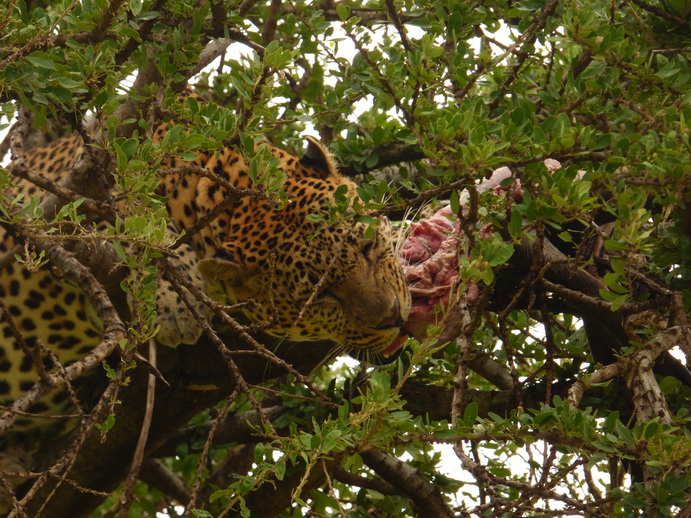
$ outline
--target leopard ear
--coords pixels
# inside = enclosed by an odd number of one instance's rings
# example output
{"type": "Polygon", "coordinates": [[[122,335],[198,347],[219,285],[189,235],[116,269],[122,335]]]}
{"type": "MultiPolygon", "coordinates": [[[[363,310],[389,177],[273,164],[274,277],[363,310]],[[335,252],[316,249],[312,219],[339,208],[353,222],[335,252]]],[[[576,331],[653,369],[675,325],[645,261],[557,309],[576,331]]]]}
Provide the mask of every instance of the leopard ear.
{"type": "Polygon", "coordinates": [[[300,159],[300,163],[315,172],[315,176],[324,179],[332,175],[337,174],[337,169],[328,151],[312,137],[307,137],[307,148],[304,155],[300,159]]]}
{"type": "Polygon", "coordinates": [[[203,277],[210,281],[222,281],[226,284],[232,286],[242,286],[255,272],[257,267],[249,267],[238,256],[238,254],[228,253],[229,250],[222,249],[217,251],[213,257],[200,260],[198,264],[198,268],[203,277]]]}

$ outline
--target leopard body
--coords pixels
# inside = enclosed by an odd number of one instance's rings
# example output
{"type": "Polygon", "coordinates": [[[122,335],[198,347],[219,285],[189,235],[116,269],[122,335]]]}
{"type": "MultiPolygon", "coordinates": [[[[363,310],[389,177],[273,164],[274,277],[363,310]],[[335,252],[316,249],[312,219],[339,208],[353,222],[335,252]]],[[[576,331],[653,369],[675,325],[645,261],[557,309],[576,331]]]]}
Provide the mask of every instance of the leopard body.
{"type": "MultiPolygon", "coordinates": [[[[204,287],[216,301],[226,304],[254,300],[241,310],[251,322],[262,324],[269,334],[300,342],[330,340],[343,348],[377,353],[387,348],[395,339],[411,308],[406,279],[397,261],[388,220],[381,217],[372,234],[364,223],[339,224],[316,221],[307,215],[321,212],[333,202],[337,188],[355,196],[355,183],[339,174],[325,149],[311,140],[302,159],[278,148],[266,145],[284,176],[283,187],[288,202],[281,208],[261,194],[242,196],[231,202],[177,250],[178,267],[193,283],[204,287]]],[[[52,359],[41,351],[40,344],[48,346],[62,365],[81,358],[98,343],[103,329],[84,294],[77,287],[62,280],[59,270],[49,264],[34,272],[16,262],[0,270],[0,297],[7,311],[0,320],[0,404],[8,404],[38,380],[35,362],[39,356],[47,369],[54,368],[52,359]]],[[[245,159],[229,146],[216,152],[200,152],[194,164],[214,174],[205,176],[163,175],[159,193],[168,197],[167,208],[175,232],[184,232],[239,189],[253,188],[245,159]]],[[[169,347],[197,341],[202,328],[170,286],[163,284],[157,305],[161,329],[158,340],[169,347]]],[[[26,165],[32,170],[56,181],[67,174],[85,150],[83,139],[75,134],[26,153],[26,165]]],[[[40,401],[31,408],[31,412],[43,412],[67,399],[65,392],[56,392],[52,402],[40,401]]],[[[0,227],[0,253],[8,254],[17,243],[0,227]]],[[[21,180],[11,194],[36,195],[36,187],[21,180]]],[[[172,172],[183,161],[171,157],[161,167],[172,172]]],[[[162,123],[154,136],[161,140],[168,127],[162,123]]]]}

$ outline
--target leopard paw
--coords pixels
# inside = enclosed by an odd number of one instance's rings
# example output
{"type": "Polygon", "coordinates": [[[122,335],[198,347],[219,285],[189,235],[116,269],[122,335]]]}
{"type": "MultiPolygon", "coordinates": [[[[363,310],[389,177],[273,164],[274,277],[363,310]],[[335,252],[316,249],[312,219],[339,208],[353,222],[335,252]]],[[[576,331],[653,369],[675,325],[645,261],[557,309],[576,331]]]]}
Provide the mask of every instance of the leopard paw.
{"type": "MultiPolygon", "coordinates": [[[[164,345],[175,347],[180,344],[195,344],[201,335],[203,330],[202,324],[175,290],[169,280],[162,278],[159,282],[159,296],[157,302],[157,309],[158,317],[156,323],[160,325],[160,329],[156,336],[156,340],[164,345]]],[[[198,259],[191,247],[183,244],[177,251],[177,257],[170,259],[171,263],[175,268],[178,275],[201,290],[206,290],[205,281],[196,266],[198,259]]],[[[191,293],[187,292],[185,297],[188,303],[193,305],[195,312],[208,320],[211,315],[210,309],[191,293]]]]}

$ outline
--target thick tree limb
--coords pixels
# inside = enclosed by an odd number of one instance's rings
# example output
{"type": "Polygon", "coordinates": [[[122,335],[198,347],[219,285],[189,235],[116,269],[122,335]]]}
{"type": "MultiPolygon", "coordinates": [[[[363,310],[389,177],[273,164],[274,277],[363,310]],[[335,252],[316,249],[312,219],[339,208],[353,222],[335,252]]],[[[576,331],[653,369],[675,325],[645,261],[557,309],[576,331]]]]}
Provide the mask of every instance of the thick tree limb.
{"type": "MultiPolygon", "coordinates": [[[[469,403],[474,402],[478,404],[478,412],[481,417],[487,417],[490,411],[501,415],[507,415],[521,404],[526,408],[539,408],[545,401],[546,388],[539,386],[528,386],[517,390],[512,389],[508,390],[488,391],[473,389],[464,389],[461,409],[465,409],[469,403]]],[[[405,409],[416,415],[427,416],[435,420],[451,420],[453,393],[451,389],[421,384],[414,381],[409,381],[403,386],[402,395],[407,402],[405,409]]],[[[569,386],[566,382],[558,382],[552,386],[552,394],[566,397],[569,386]]]]}
{"type": "Polygon", "coordinates": [[[253,515],[264,517],[273,517],[289,507],[296,489],[300,488],[301,495],[307,495],[311,491],[320,486],[326,482],[325,469],[330,469],[340,461],[342,454],[331,455],[331,460],[324,460],[321,464],[317,463],[307,474],[303,464],[286,474],[282,480],[273,480],[273,484],[265,483],[258,489],[246,496],[246,506],[252,510],[253,515]]]}
{"type": "MultiPolygon", "coordinates": [[[[220,423],[214,438],[215,443],[229,443],[236,442],[242,444],[256,442],[260,440],[256,435],[256,427],[261,425],[262,419],[259,413],[255,410],[226,415],[220,423]]],[[[153,453],[157,457],[173,456],[178,445],[190,442],[193,438],[198,437],[200,433],[206,435],[211,425],[203,427],[183,427],[170,434],[165,443],[153,453]]],[[[288,410],[282,406],[276,406],[261,409],[265,419],[274,421],[288,410]]]]}
{"type": "Polygon", "coordinates": [[[678,16],[669,13],[663,9],[649,3],[644,0],[632,0],[634,3],[644,10],[654,14],[659,17],[676,24],[682,27],[688,28],[690,22],[678,16]]]}
{"type": "Polygon", "coordinates": [[[514,385],[514,381],[509,370],[500,363],[493,359],[487,353],[482,352],[474,354],[476,355],[468,361],[468,367],[481,376],[492,383],[501,390],[512,390],[514,385]]]}
{"type": "Polygon", "coordinates": [[[231,40],[223,38],[219,38],[208,43],[204,48],[200,54],[198,63],[192,68],[184,72],[184,77],[188,80],[199,73],[204,68],[223,55],[232,42],[231,40]]]}
{"type": "Polygon", "coordinates": [[[598,384],[614,378],[624,373],[627,367],[623,362],[619,362],[602,367],[588,376],[586,381],[579,380],[572,385],[568,392],[568,403],[574,407],[578,407],[583,396],[586,390],[591,387],[598,384]]]}
{"type": "Polygon", "coordinates": [[[360,453],[365,463],[384,479],[400,490],[407,497],[413,502],[419,517],[424,518],[451,518],[455,516],[454,512],[447,504],[438,488],[426,480],[417,469],[378,449],[369,449],[360,453]]]}
{"type": "MultiPolygon", "coordinates": [[[[336,4],[344,4],[351,7],[350,13],[350,17],[356,17],[361,19],[358,25],[368,26],[373,23],[391,23],[391,19],[385,10],[373,8],[359,8],[349,2],[342,2],[324,1],[318,8],[323,9],[323,15],[326,20],[332,22],[342,22],[336,8],[336,4]]],[[[418,18],[418,16],[399,15],[399,23],[408,23],[418,18]]],[[[288,6],[284,10],[288,13],[295,12],[292,7],[288,6]]]]}
{"type": "Polygon", "coordinates": [[[159,490],[173,499],[181,505],[185,505],[189,501],[190,495],[189,489],[184,480],[167,468],[164,464],[157,460],[153,459],[145,460],[142,465],[139,478],[150,486],[159,490]]]}
{"type": "Polygon", "coordinates": [[[335,466],[331,471],[333,478],[345,484],[374,490],[384,495],[393,495],[400,494],[400,492],[396,487],[385,480],[381,479],[361,477],[351,473],[339,466],[335,466]]]}
{"type": "Polygon", "coordinates": [[[376,169],[380,169],[387,166],[404,162],[410,162],[423,159],[425,155],[418,147],[395,142],[373,150],[379,155],[379,159],[377,163],[374,167],[369,168],[363,165],[357,168],[351,165],[341,166],[338,171],[345,176],[353,176],[367,173],[376,169]]]}
{"type": "MultiPolygon", "coordinates": [[[[156,402],[148,444],[148,456],[178,428],[186,424],[193,415],[217,403],[233,391],[235,383],[215,346],[203,338],[196,346],[183,345],[174,350],[166,347],[160,348],[158,367],[171,387],[157,384],[156,402]]],[[[145,398],[148,370],[138,367],[128,373],[133,381],[119,391],[118,398],[123,403],[115,407],[115,425],[102,444],[99,433],[92,432],[86,439],[69,475],[78,485],[109,492],[120,483],[126,472],[138,438],[145,407],[145,398]]],[[[75,486],[64,486],[50,501],[52,511],[63,510],[73,518],[87,518],[103,497],[82,492],[75,486]]],[[[332,345],[328,343],[292,344],[283,342],[279,350],[283,358],[304,373],[308,373],[328,355],[332,345]]],[[[283,374],[285,370],[256,355],[241,355],[236,357],[236,362],[245,380],[249,383],[257,384],[283,374]]],[[[28,505],[32,518],[50,518],[56,514],[36,514],[38,504],[51,488],[44,488],[28,505]]],[[[231,348],[249,350],[247,346],[234,335],[226,335],[223,339],[231,348]]],[[[42,444],[48,450],[54,450],[55,444],[42,444]]],[[[270,338],[261,338],[263,343],[273,343],[270,338]]]]}

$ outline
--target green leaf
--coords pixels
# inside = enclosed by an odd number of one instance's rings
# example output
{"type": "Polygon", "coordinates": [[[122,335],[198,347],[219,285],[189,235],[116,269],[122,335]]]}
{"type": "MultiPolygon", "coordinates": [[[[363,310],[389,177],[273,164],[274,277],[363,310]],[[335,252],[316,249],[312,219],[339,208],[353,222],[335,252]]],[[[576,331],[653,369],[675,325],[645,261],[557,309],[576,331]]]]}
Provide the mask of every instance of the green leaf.
{"type": "Polygon", "coordinates": [[[608,453],[614,453],[617,451],[611,444],[601,441],[595,441],[591,442],[591,445],[597,448],[608,453]]]}
{"type": "Polygon", "coordinates": [[[334,195],[334,199],[336,203],[339,207],[347,206],[348,198],[347,199],[348,189],[348,185],[341,185],[336,188],[334,195]]]}
{"type": "Polygon", "coordinates": [[[119,241],[115,240],[113,243],[114,248],[118,257],[121,261],[126,262],[127,260],[127,254],[126,254],[122,245],[119,241]]]}
{"type": "Polygon", "coordinates": [[[634,439],[633,434],[630,429],[627,428],[621,421],[617,420],[615,423],[615,427],[618,435],[620,436],[622,440],[628,444],[632,444],[634,439]]]}
{"type": "Polygon", "coordinates": [[[385,498],[384,495],[377,491],[373,489],[367,489],[367,494],[370,499],[375,500],[382,500],[385,498]]]}
{"type": "Polygon", "coordinates": [[[604,70],[605,70],[606,66],[605,62],[597,60],[593,60],[589,64],[579,77],[582,79],[589,79],[601,75],[604,70]]]}
{"type": "Polygon", "coordinates": [[[48,96],[58,101],[69,103],[72,101],[72,92],[68,89],[61,86],[50,86],[46,87],[45,91],[48,96]]]}
{"type": "Polygon", "coordinates": [[[521,213],[516,209],[518,208],[514,206],[511,211],[510,222],[509,220],[508,229],[511,235],[513,236],[517,235],[520,231],[522,227],[522,223],[523,221],[521,213]]]}
{"type": "Polygon", "coordinates": [[[60,76],[55,78],[55,81],[61,86],[65,88],[70,90],[74,90],[78,88],[83,88],[85,83],[78,81],[62,76],[60,76]]]}
{"type": "Polygon", "coordinates": [[[283,480],[286,470],[286,465],[285,458],[281,457],[283,458],[278,459],[275,464],[274,466],[276,478],[279,480],[283,480]]]}
{"type": "MultiPolygon", "coordinates": [[[[448,440],[453,439],[457,437],[457,435],[455,431],[451,429],[444,429],[442,430],[438,430],[434,431],[434,436],[441,440],[448,440]]],[[[465,423],[465,419],[464,417],[464,421],[465,423]]]]}
{"type": "Polygon", "coordinates": [[[494,267],[505,263],[512,257],[514,250],[513,245],[509,243],[499,243],[496,247],[489,262],[490,266],[494,267]]]}
{"type": "Polygon", "coordinates": [[[493,412],[488,412],[488,417],[497,423],[500,424],[504,423],[506,420],[505,418],[493,412]]]}
{"type": "Polygon", "coordinates": [[[33,65],[37,67],[52,71],[56,69],[54,62],[46,59],[31,55],[24,58],[28,61],[33,65]]]}
{"type": "Polygon", "coordinates": [[[135,17],[139,15],[142,9],[143,5],[143,1],[141,0],[130,0],[130,9],[132,13],[135,17]]]}
{"type": "Polygon", "coordinates": [[[160,15],[160,13],[156,11],[148,11],[143,13],[142,13],[136,18],[139,20],[143,21],[148,20],[152,20],[158,18],[160,15]]]}
{"type": "Polygon", "coordinates": [[[378,151],[375,150],[370,153],[366,159],[365,162],[366,167],[367,167],[371,169],[375,167],[379,162],[379,155],[378,151]]]}
{"type": "Polygon", "coordinates": [[[460,212],[460,208],[459,195],[458,191],[455,190],[451,192],[450,199],[450,206],[452,213],[457,214],[461,213],[460,212]]]}
{"type": "Polygon", "coordinates": [[[621,294],[617,294],[610,291],[606,289],[600,289],[599,292],[600,296],[606,301],[611,303],[611,311],[617,311],[623,304],[627,302],[628,297],[628,293],[621,294]]]}
{"type": "Polygon", "coordinates": [[[350,14],[350,6],[346,5],[342,3],[338,3],[340,4],[337,4],[336,9],[338,15],[341,20],[341,21],[345,21],[349,18],[350,14]]]}
{"type": "Polygon", "coordinates": [[[463,420],[466,426],[470,426],[474,425],[476,421],[478,416],[478,412],[479,408],[477,402],[473,401],[466,405],[466,407],[464,411],[464,415],[463,420]]]}
{"type": "Polygon", "coordinates": [[[114,414],[109,414],[105,420],[101,423],[96,423],[95,426],[103,433],[108,432],[115,424],[115,418],[114,414]]]}

